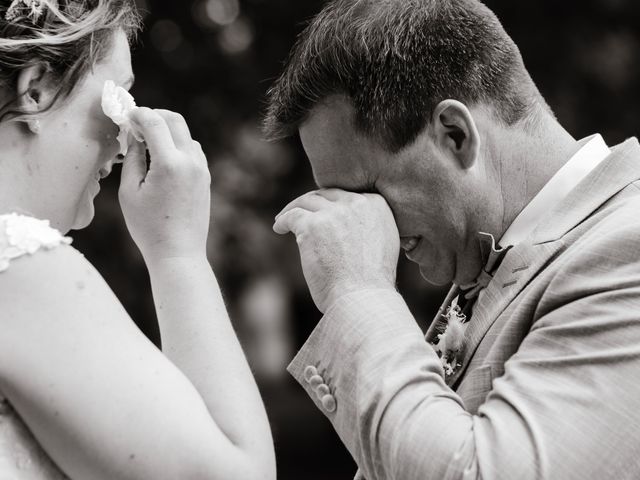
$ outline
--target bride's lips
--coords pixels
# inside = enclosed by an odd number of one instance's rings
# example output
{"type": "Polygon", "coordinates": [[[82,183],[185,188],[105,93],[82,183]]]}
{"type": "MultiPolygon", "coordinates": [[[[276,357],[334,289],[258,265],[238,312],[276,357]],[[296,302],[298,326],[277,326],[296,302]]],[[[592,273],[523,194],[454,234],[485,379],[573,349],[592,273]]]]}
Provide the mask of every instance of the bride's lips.
{"type": "Polygon", "coordinates": [[[107,177],[111,172],[111,170],[109,169],[101,168],[98,173],[101,179],[103,179],[107,177]]]}
{"type": "Polygon", "coordinates": [[[94,179],[98,182],[103,179],[107,177],[111,172],[111,169],[102,168],[94,175],[94,179]]]}
{"type": "Polygon", "coordinates": [[[111,173],[110,169],[105,168],[101,168],[100,170],[95,173],[93,178],[94,182],[93,183],[94,187],[93,188],[93,196],[97,195],[100,190],[100,181],[105,178],[111,173]]]}

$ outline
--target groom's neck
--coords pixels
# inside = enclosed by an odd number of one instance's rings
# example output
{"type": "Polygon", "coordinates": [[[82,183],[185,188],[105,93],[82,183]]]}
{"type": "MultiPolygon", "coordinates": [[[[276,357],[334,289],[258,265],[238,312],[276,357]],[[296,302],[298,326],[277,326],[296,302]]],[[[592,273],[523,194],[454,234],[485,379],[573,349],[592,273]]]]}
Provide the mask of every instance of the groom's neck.
{"type": "Polygon", "coordinates": [[[498,164],[496,169],[499,177],[499,185],[504,205],[502,223],[503,233],[516,217],[555,174],[579,149],[579,144],[550,114],[544,113],[524,127],[515,127],[505,132],[498,138],[493,139],[500,147],[495,150],[499,153],[493,158],[498,164]]]}

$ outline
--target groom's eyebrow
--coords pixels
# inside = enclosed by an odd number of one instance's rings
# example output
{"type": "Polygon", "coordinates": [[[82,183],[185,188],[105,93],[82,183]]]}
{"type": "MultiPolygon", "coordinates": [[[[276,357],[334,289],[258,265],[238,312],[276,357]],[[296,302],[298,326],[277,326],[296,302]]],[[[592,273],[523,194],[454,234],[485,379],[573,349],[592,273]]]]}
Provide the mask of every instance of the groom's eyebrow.
{"type": "Polygon", "coordinates": [[[351,190],[348,190],[354,193],[365,194],[377,194],[378,192],[375,186],[373,185],[368,185],[360,188],[349,189],[351,190]]]}

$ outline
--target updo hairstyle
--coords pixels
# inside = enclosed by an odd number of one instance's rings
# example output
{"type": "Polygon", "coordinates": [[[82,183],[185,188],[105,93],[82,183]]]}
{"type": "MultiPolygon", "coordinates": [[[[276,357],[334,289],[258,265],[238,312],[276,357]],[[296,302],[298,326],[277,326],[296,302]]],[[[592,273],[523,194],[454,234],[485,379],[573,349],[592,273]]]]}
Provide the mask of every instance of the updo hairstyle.
{"type": "Polygon", "coordinates": [[[35,65],[42,65],[53,77],[57,89],[52,101],[35,114],[43,113],[50,109],[59,101],[68,97],[93,66],[108,54],[112,45],[113,34],[119,29],[123,30],[131,41],[140,28],[140,18],[133,0],[0,0],[0,122],[24,118],[34,113],[21,110],[19,99],[16,95],[18,75],[21,71],[35,65]]]}

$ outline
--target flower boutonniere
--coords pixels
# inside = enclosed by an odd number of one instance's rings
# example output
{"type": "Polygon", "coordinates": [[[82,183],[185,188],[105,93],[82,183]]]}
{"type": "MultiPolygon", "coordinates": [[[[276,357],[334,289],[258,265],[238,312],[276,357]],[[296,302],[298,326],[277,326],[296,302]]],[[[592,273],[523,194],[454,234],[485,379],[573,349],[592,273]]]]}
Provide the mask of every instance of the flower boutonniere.
{"type": "Polygon", "coordinates": [[[457,305],[457,296],[442,316],[446,319],[446,325],[443,332],[437,335],[438,342],[433,344],[434,348],[439,355],[446,377],[452,376],[461,365],[461,359],[463,350],[464,334],[466,326],[466,315],[462,313],[461,308],[457,305]]]}

